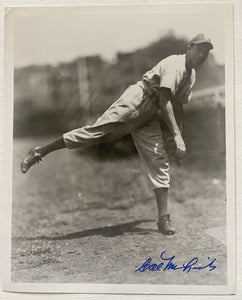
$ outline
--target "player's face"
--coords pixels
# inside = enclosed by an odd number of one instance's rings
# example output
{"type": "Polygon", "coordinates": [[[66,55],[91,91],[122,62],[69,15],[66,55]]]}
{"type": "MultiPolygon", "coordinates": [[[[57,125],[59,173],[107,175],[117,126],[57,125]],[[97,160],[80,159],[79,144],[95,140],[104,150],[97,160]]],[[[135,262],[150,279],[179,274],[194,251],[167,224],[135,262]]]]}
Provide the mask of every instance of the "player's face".
{"type": "Polygon", "coordinates": [[[187,53],[187,58],[190,64],[195,68],[203,64],[206,60],[208,56],[210,49],[210,48],[209,44],[205,43],[201,44],[188,46],[187,53]]]}

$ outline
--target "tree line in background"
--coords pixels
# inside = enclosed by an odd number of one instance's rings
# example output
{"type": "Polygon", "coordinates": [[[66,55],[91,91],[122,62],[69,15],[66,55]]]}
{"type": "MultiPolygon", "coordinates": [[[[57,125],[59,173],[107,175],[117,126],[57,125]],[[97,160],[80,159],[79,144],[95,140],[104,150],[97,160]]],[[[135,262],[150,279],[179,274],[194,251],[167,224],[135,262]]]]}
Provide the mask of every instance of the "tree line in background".
{"type": "MultiPolygon", "coordinates": [[[[187,41],[183,39],[177,39],[173,36],[167,36],[153,43],[145,48],[129,53],[118,53],[116,61],[113,63],[106,62],[99,56],[86,57],[78,58],[68,63],[62,63],[56,66],[46,65],[26,67],[14,70],[14,136],[20,136],[54,134],[68,130],[94,119],[98,116],[119,97],[129,85],[134,83],[141,79],[143,74],[164,58],[172,54],[180,54],[186,52],[187,41]]],[[[212,54],[197,75],[197,82],[194,89],[199,89],[224,84],[224,66],[217,65],[212,54]]]]}

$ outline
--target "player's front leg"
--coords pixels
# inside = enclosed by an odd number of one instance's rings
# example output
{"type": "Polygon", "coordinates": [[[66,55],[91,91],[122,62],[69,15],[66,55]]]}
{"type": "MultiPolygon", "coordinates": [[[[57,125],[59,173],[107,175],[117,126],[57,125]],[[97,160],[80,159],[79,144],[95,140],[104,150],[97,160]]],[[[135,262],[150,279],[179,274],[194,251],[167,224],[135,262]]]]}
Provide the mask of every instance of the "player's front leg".
{"type": "Polygon", "coordinates": [[[166,235],[170,235],[175,233],[175,228],[171,224],[170,215],[168,211],[168,194],[170,185],[169,168],[169,164],[167,155],[165,149],[162,135],[158,120],[154,118],[154,119],[141,128],[132,133],[133,138],[140,157],[144,164],[147,174],[152,186],[153,186],[156,199],[158,214],[158,229],[161,233],[166,235]]]}
{"type": "Polygon", "coordinates": [[[170,215],[168,212],[168,198],[169,188],[163,187],[159,188],[157,188],[154,190],[156,197],[157,206],[158,212],[158,224],[157,222],[158,229],[162,234],[169,235],[173,235],[176,231],[174,227],[173,225],[172,227],[170,215]]]}

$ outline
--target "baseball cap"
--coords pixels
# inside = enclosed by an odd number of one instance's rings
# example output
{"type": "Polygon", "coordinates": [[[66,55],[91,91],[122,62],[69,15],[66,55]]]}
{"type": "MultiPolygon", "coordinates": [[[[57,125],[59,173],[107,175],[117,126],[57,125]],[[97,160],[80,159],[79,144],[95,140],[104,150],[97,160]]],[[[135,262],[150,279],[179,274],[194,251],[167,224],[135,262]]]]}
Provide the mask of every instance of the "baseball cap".
{"type": "Polygon", "coordinates": [[[205,43],[209,44],[211,49],[213,49],[213,45],[210,39],[203,34],[202,33],[197,35],[189,42],[189,45],[196,44],[200,44],[205,43]]]}

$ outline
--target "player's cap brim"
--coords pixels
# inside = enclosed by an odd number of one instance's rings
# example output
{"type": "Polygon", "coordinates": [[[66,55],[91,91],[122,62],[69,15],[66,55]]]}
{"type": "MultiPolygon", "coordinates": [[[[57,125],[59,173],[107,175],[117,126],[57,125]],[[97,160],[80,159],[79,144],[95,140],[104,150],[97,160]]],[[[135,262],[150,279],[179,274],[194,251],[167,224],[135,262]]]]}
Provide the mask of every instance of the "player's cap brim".
{"type": "Polygon", "coordinates": [[[213,49],[213,44],[210,42],[205,40],[203,41],[195,41],[194,43],[194,41],[190,43],[190,45],[195,44],[195,45],[202,44],[208,44],[210,47],[210,49],[213,49]]]}

